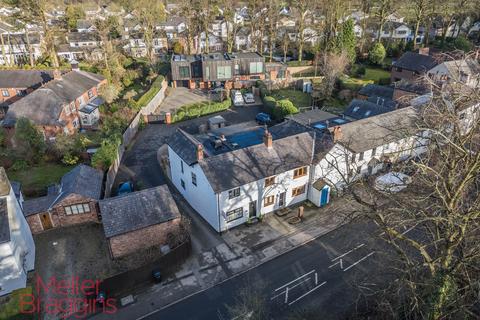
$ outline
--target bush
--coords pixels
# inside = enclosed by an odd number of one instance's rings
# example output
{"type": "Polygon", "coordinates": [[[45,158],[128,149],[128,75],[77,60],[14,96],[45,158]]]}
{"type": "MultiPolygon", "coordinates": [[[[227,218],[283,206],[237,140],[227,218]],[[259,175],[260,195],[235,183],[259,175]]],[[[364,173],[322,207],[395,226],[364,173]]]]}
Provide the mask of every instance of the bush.
{"type": "Polygon", "coordinates": [[[459,36],[454,40],[453,44],[455,48],[456,49],[461,50],[465,52],[468,52],[472,50],[473,49],[473,45],[472,44],[468,39],[463,36],[459,36]]]}
{"type": "Polygon", "coordinates": [[[92,165],[96,168],[103,170],[107,170],[114,162],[117,157],[117,149],[120,144],[119,141],[104,140],[101,146],[93,156],[92,159],[92,165]]]}
{"type": "Polygon", "coordinates": [[[275,107],[276,103],[276,101],[274,97],[270,96],[266,96],[263,98],[263,102],[266,107],[272,109],[275,107]]]}
{"type": "Polygon", "coordinates": [[[385,49],[382,43],[380,42],[376,42],[375,44],[370,50],[368,54],[368,58],[370,62],[371,63],[377,65],[381,64],[384,59],[385,59],[386,53],[385,49]]]}
{"type": "Polygon", "coordinates": [[[260,80],[257,80],[256,83],[256,85],[259,89],[261,98],[263,99],[265,96],[270,94],[270,93],[264,82],[260,80]]]}
{"type": "Polygon", "coordinates": [[[172,118],[172,122],[177,122],[199,117],[207,115],[213,113],[226,110],[231,107],[231,99],[227,99],[221,102],[208,102],[196,103],[188,105],[183,106],[174,114],[172,118]]]}
{"type": "Polygon", "coordinates": [[[66,153],[63,157],[62,162],[63,163],[66,165],[76,165],[78,163],[79,159],[79,157],[71,154],[70,153],[66,153]]]}
{"type": "Polygon", "coordinates": [[[389,79],[391,78],[381,78],[378,80],[378,84],[381,85],[389,85],[391,80],[389,79]]]}
{"type": "Polygon", "coordinates": [[[289,99],[283,99],[278,101],[277,100],[276,106],[273,111],[273,113],[274,117],[278,120],[280,120],[284,118],[288,115],[297,113],[299,112],[298,110],[289,99]]]}
{"type": "Polygon", "coordinates": [[[141,96],[137,102],[138,107],[141,108],[147,105],[160,90],[161,89],[164,78],[162,75],[159,75],[152,84],[150,88],[146,93],[141,96]]]}
{"type": "Polygon", "coordinates": [[[365,75],[366,73],[366,67],[362,65],[354,65],[352,72],[356,77],[361,77],[365,75]]]}
{"type": "Polygon", "coordinates": [[[11,168],[12,171],[25,171],[28,167],[28,163],[24,160],[23,160],[19,159],[21,160],[16,160],[13,164],[11,168]]]}

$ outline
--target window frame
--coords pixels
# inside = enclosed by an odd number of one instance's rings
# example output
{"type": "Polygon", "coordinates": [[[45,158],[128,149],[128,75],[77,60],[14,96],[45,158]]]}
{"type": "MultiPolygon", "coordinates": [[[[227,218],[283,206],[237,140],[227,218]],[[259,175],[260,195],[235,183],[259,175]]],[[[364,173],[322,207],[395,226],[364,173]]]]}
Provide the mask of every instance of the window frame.
{"type": "Polygon", "coordinates": [[[293,178],[294,179],[295,179],[306,176],[308,173],[308,171],[307,166],[303,166],[296,169],[294,169],[293,178]]]}
{"type": "Polygon", "coordinates": [[[188,66],[179,66],[179,68],[178,69],[180,78],[190,78],[190,67],[188,66]],[[187,73],[189,74],[185,75],[185,73],[181,71],[183,70],[187,70],[188,71],[187,73]]]}
{"type": "Polygon", "coordinates": [[[243,218],[243,207],[240,207],[235,209],[227,211],[225,214],[225,219],[227,223],[243,218]],[[233,218],[229,218],[229,216],[233,216],[233,218]]]}
{"type": "Polygon", "coordinates": [[[306,191],[306,185],[301,185],[303,186],[297,186],[299,187],[292,188],[292,197],[294,197],[304,194],[306,191]]]}
{"type": "Polygon", "coordinates": [[[181,186],[185,191],[186,189],[185,181],[182,179],[181,180],[180,178],[181,186]]]}
{"type": "Polygon", "coordinates": [[[9,93],[8,89],[3,89],[2,92],[2,96],[5,97],[10,97],[10,93],[9,93]]]}
{"type": "Polygon", "coordinates": [[[196,186],[197,186],[197,178],[195,173],[193,172],[191,172],[191,180],[193,185],[196,186]]]}
{"type": "Polygon", "coordinates": [[[273,205],[275,202],[275,196],[273,195],[267,195],[269,196],[265,196],[263,200],[264,207],[267,207],[273,205]]]}
{"type": "Polygon", "coordinates": [[[271,176],[266,178],[265,177],[264,184],[264,188],[271,186],[275,184],[276,176],[271,176]]]}
{"type": "Polygon", "coordinates": [[[239,197],[240,195],[240,187],[238,187],[233,189],[232,189],[228,191],[228,193],[229,199],[233,199],[239,197]]]}
{"type": "Polygon", "coordinates": [[[62,207],[64,208],[65,215],[69,215],[68,216],[72,215],[76,215],[81,214],[93,212],[92,211],[89,204],[90,203],[77,203],[79,204],[74,204],[62,207]]]}

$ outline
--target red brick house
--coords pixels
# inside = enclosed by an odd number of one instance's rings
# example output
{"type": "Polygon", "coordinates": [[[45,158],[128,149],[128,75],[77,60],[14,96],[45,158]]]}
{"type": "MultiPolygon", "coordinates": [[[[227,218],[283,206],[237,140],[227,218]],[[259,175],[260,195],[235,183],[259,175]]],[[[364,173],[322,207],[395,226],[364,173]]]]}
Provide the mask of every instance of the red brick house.
{"type": "Polygon", "coordinates": [[[50,187],[46,196],[24,201],[23,204],[24,214],[31,229],[32,233],[38,233],[49,229],[87,222],[98,222],[98,203],[102,194],[103,172],[82,164],[77,166],[61,178],[61,184],[50,187]]]}
{"type": "Polygon", "coordinates": [[[8,110],[8,106],[25,96],[49,81],[53,80],[53,71],[31,70],[0,70],[0,88],[1,92],[0,101],[0,119],[3,119],[8,110]]]}
{"type": "Polygon", "coordinates": [[[427,72],[438,64],[435,58],[426,52],[421,51],[421,53],[405,52],[397,61],[393,62],[392,66],[391,75],[391,83],[396,82],[401,80],[410,81],[415,81],[424,76],[427,72]]]}
{"type": "Polygon", "coordinates": [[[155,187],[115,197],[102,200],[99,204],[105,235],[108,241],[111,254],[113,258],[119,258],[150,247],[156,246],[169,245],[171,240],[180,230],[181,216],[174,200],[166,185],[155,187]]]}
{"type": "Polygon", "coordinates": [[[82,127],[81,122],[80,110],[87,105],[97,97],[100,86],[106,83],[106,79],[99,75],[75,69],[61,75],[59,71],[54,72],[54,79],[17,102],[11,104],[4,120],[3,125],[11,137],[15,127],[16,120],[23,117],[28,119],[42,131],[46,139],[54,139],[57,134],[72,134],[78,131],[82,127]]]}

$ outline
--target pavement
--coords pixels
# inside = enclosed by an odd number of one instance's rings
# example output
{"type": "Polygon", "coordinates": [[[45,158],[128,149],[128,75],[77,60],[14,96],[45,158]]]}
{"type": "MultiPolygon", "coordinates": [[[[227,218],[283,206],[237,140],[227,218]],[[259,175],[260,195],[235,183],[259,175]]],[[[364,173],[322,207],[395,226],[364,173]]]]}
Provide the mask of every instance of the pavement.
{"type": "MultiPolygon", "coordinates": [[[[257,224],[238,227],[219,236],[213,241],[207,241],[211,244],[209,249],[202,247],[193,250],[193,254],[177,273],[160,284],[154,285],[144,291],[134,295],[134,303],[120,309],[116,315],[116,319],[135,319],[203,290],[207,290],[237,275],[263,264],[339,227],[344,221],[342,212],[351,212],[351,206],[342,201],[338,201],[324,208],[305,207],[303,222],[291,226],[286,220],[297,212],[295,208],[288,215],[280,217],[272,214],[257,224]]],[[[94,319],[109,319],[104,314],[98,314],[94,319]]],[[[210,230],[203,230],[202,235],[214,233],[210,227],[210,230]]],[[[192,244],[199,242],[192,239],[192,244]]],[[[180,319],[184,318],[174,317],[180,319]]]]}

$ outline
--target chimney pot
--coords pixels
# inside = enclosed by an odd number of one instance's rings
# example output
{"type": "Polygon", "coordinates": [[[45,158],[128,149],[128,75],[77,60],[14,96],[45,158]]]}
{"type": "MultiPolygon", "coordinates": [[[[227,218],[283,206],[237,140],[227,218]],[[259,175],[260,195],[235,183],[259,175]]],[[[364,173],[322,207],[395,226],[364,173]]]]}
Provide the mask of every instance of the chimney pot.
{"type": "Polygon", "coordinates": [[[271,134],[266,128],[263,139],[265,146],[269,149],[271,149],[273,146],[273,139],[271,134]]]}
{"type": "Polygon", "coordinates": [[[204,154],[203,145],[199,144],[197,146],[197,161],[203,160],[204,158],[204,154]]]}
{"type": "Polygon", "coordinates": [[[335,142],[335,143],[341,140],[342,138],[342,131],[340,126],[335,126],[333,129],[332,133],[333,135],[333,142],[335,142]]]}

